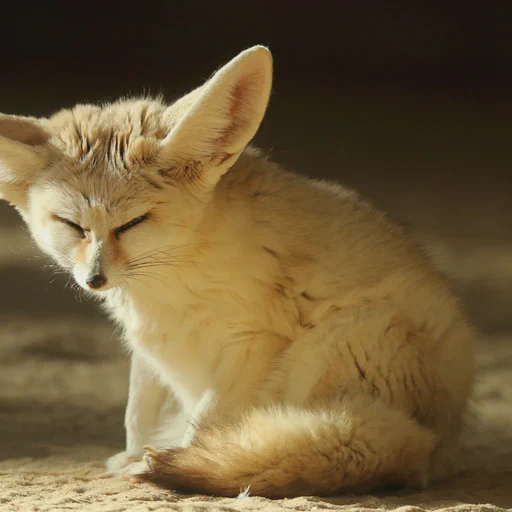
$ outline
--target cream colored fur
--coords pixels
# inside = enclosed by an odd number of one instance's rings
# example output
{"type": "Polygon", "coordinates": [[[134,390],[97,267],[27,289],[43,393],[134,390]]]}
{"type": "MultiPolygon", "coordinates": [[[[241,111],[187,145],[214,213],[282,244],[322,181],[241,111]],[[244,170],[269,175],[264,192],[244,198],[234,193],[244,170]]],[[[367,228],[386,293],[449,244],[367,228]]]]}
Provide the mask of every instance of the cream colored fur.
{"type": "Polygon", "coordinates": [[[100,299],[114,320],[121,326],[133,360],[126,417],[127,449],[107,461],[107,476],[135,475],[171,488],[234,496],[249,485],[251,493],[272,497],[348,492],[389,486],[422,485],[445,474],[460,431],[472,378],[472,329],[447,285],[396,225],[352,191],[334,183],[315,181],[285,171],[248,145],[263,119],[271,88],[272,60],[267,49],[258,46],[243,52],[200,87],[171,106],[144,98],[100,106],[80,105],[45,119],[0,116],[0,193],[20,211],[39,247],[70,272],[85,290],[93,273],[108,280],[90,294],[100,299]],[[118,227],[138,218],[137,224],[119,231],[118,227]]]}

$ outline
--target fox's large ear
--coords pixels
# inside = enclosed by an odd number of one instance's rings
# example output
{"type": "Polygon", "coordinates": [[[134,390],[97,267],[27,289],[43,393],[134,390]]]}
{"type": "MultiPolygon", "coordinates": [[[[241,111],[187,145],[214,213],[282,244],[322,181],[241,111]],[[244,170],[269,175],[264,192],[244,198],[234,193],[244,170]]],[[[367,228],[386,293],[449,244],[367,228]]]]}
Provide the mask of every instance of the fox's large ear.
{"type": "Polygon", "coordinates": [[[43,146],[48,139],[48,134],[39,121],[33,118],[0,114],[0,199],[5,199],[17,206],[21,206],[25,198],[25,193],[37,172],[45,166],[47,157],[43,146]]]}
{"type": "Polygon", "coordinates": [[[211,79],[170,107],[171,115],[178,117],[178,121],[164,140],[159,164],[164,165],[171,174],[192,179],[196,176],[208,183],[214,184],[226,170],[230,168],[256,133],[263,118],[269,99],[272,81],[272,56],[265,47],[257,46],[243,52],[215,73],[211,79]]]}

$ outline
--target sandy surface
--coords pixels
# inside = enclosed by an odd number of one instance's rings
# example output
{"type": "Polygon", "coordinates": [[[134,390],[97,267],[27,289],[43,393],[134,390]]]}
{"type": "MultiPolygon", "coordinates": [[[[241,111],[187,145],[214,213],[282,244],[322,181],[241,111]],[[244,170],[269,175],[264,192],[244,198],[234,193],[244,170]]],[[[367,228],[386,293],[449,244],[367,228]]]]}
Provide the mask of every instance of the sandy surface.
{"type": "Polygon", "coordinates": [[[460,462],[463,469],[459,475],[424,491],[367,496],[345,496],[333,499],[303,498],[273,501],[250,497],[245,499],[214,499],[198,496],[180,496],[157,489],[148,484],[136,485],[121,481],[97,479],[105,458],[123,448],[123,412],[127,389],[128,364],[110,327],[91,305],[79,303],[64,287],[65,280],[59,277],[52,283],[51,273],[41,270],[45,260],[39,259],[16,224],[9,221],[1,228],[0,261],[0,467],[0,510],[24,511],[69,510],[102,511],[215,510],[315,510],[319,509],[420,511],[425,510],[500,510],[512,508],[512,331],[510,291],[512,287],[512,246],[504,242],[479,242],[468,240],[428,239],[428,245],[438,260],[453,277],[485,332],[482,336],[478,358],[481,371],[476,391],[478,420],[468,432],[460,462]]]}

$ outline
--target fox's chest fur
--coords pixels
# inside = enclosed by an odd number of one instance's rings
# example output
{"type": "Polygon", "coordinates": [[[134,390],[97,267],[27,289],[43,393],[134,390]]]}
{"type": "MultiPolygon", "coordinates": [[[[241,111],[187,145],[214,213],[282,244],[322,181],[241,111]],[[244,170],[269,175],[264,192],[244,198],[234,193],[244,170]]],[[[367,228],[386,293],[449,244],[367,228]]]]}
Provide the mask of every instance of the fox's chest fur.
{"type": "Polygon", "coordinates": [[[304,286],[289,279],[274,263],[275,257],[260,247],[261,254],[253,254],[247,259],[226,250],[226,264],[215,267],[213,262],[200,262],[179,277],[161,274],[162,283],[139,287],[131,295],[114,293],[107,300],[107,307],[122,326],[130,349],[143,354],[154,368],[164,383],[172,388],[185,408],[193,407],[206,390],[222,387],[222,374],[217,371],[225,359],[232,356],[230,345],[250,344],[260,334],[273,333],[281,350],[288,346],[301,330],[309,327],[302,322],[314,311],[311,301],[306,300],[298,291],[304,286]],[[251,270],[246,268],[247,262],[255,260],[251,270]],[[257,266],[255,262],[259,258],[263,259],[257,266]]]}

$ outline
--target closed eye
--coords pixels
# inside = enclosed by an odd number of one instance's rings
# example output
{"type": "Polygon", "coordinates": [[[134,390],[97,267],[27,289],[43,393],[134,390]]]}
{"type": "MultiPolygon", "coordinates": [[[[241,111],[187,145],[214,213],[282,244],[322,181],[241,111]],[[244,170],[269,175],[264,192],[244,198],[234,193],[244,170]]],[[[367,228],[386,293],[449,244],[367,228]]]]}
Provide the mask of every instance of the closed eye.
{"type": "Polygon", "coordinates": [[[86,238],[87,230],[83,228],[79,225],[65,218],[59,216],[55,216],[56,219],[61,222],[67,225],[77,231],[81,237],[82,238],[86,238]]]}
{"type": "Polygon", "coordinates": [[[133,219],[127,223],[119,227],[114,230],[116,237],[118,237],[124,232],[141,223],[149,218],[149,213],[144,214],[144,215],[137,217],[133,219]]]}

